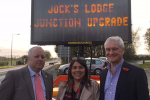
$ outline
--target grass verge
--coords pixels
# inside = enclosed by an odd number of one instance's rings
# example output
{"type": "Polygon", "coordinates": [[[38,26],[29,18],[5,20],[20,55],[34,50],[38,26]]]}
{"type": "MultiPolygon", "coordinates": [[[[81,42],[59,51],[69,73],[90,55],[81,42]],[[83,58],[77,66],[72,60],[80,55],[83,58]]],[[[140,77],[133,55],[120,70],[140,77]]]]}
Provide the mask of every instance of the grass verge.
{"type": "Polygon", "coordinates": [[[59,66],[60,68],[60,63],[55,69],[56,70],[58,70],[59,66]]]}
{"type": "Polygon", "coordinates": [[[144,68],[150,68],[150,62],[146,62],[145,64],[140,64],[139,67],[144,68]]]}
{"type": "Polygon", "coordinates": [[[14,67],[12,66],[0,66],[0,69],[9,68],[14,67]]]}

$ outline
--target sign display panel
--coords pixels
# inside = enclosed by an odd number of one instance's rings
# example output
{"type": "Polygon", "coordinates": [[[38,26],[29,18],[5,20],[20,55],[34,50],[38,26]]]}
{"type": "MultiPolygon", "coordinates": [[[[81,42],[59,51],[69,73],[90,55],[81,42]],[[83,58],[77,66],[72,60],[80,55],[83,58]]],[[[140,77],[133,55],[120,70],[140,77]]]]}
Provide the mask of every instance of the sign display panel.
{"type": "Polygon", "coordinates": [[[31,44],[48,45],[65,45],[70,44],[68,45],[79,44],[102,44],[108,37],[113,36],[118,36],[122,37],[122,39],[128,43],[131,43],[131,0],[32,0],[31,27],[31,44]]]}
{"type": "Polygon", "coordinates": [[[64,47],[63,45],[59,45],[58,48],[58,57],[70,57],[71,48],[69,47],[64,47]]]}

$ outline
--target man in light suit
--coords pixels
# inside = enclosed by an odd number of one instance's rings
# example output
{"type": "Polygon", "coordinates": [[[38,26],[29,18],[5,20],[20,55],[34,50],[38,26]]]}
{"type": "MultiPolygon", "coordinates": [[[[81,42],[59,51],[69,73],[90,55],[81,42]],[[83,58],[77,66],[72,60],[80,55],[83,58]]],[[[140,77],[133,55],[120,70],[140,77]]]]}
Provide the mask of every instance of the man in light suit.
{"type": "Polygon", "coordinates": [[[111,36],[113,37],[110,37],[106,40],[104,45],[105,47],[106,56],[107,58],[110,62],[105,70],[101,73],[100,78],[100,100],[149,100],[149,93],[148,88],[147,77],[144,70],[143,69],[130,64],[124,61],[123,56],[125,49],[123,41],[120,37],[116,36],[111,36]]]}
{"type": "Polygon", "coordinates": [[[1,83],[0,88],[0,100],[37,100],[39,95],[35,95],[39,93],[42,94],[43,98],[43,99],[40,100],[52,100],[53,86],[53,76],[50,74],[42,70],[45,64],[45,54],[44,50],[40,47],[36,46],[36,47],[31,48],[28,53],[28,65],[25,67],[21,69],[12,71],[9,71],[6,75],[4,79],[1,83]],[[40,83],[41,88],[39,88],[43,91],[39,91],[37,92],[38,89],[36,89],[37,85],[34,83],[40,83]],[[35,74],[37,73],[39,75],[38,80],[39,78],[40,82],[35,82],[36,78],[35,74]]]}

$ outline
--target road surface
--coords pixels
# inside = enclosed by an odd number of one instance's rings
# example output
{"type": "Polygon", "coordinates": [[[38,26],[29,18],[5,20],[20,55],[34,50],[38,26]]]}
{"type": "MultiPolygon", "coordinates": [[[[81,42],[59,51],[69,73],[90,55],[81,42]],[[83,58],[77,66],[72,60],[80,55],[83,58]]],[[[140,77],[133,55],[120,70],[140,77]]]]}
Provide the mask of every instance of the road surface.
{"type": "MultiPolygon", "coordinates": [[[[13,68],[0,69],[0,84],[1,82],[4,78],[6,73],[11,70],[15,70],[25,67],[27,65],[18,65],[20,66],[11,67],[13,68]]],[[[43,70],[46,70],[53,66],[54,65],[49,65],[47,61],[45,64],[45,68],[44,66],[43,70]]]]}

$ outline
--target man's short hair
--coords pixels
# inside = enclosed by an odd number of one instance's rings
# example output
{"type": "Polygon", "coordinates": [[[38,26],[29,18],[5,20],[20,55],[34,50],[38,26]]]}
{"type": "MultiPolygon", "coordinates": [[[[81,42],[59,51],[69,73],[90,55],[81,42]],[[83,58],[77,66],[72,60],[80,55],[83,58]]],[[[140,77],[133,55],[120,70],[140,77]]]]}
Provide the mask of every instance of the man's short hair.
{"type": "Polygon", "coordinates": [[[120,47],[124,48],[124,43],[121,37],[117,36],[112,36],[110,37],[105,41],[104,46],[105,47],[107,41],[115,41],[119,42],[120,47]]]}
{"type": "Polygon", "coordinates": [[[35,47],[30,48],[28,52],[28,57],[31,57],[31,53],[34,48],[41,48],[41,49],[43,48],[39,46],[35,46],[35,47]]]}

